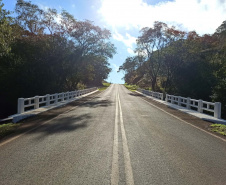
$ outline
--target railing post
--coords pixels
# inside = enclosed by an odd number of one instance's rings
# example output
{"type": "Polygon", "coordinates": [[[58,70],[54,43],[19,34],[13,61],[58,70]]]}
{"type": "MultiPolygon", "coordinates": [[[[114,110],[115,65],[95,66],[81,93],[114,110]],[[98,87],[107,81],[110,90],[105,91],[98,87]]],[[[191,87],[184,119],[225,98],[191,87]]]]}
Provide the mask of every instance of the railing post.
{"type": "Polygon", "coordinates": [[[39,107],[39,96],[35,96],[34,102],[35,106],[34,104],[34,109],[38,109],[39,107]]]}
{"type": "Polygon", "coordinates": [[[66,93],[61,93],[61,101],[64,101],[64,94],[66,93]]]}
{"type": "Polygon", "coordinates": [[[166,94],[166,96],[165,101],[168,102],[168,94],[166,94]]]}
{"type": "Polygon", "coordinates": [[[70,92],[68,92],[68,100],[72,99],[71,98],[72,93],[70,92]]]}
{"type": "Polygon", "coordinates": [[[200,99],[198,102],[198,112],[202,113],[203,111],[202,106],[203,108],[203,101],[200,99]]]}
{"type": "Polygon", "coordinates": [[[50,95],[48,93],[46,96],[46,106],[49,106],[50,104],[50,95]]]}
{"type": "Polygon", "coordinates": [[[163,93],[161,93],[161,98],[162,102],[163,100],[164,96],[163,98],[163,93]]]}
{"type": "Polygon", "coordinates": [[[66,94],[66,99],[68,102],[69,98],[69,92],[64,93],[66,94]]]}
{"type": "Polygon", "coordinates": [[[181,106],[181,96],[179,96],[178,99],[178,106],[181,106]]]}
{"type": "Polygon", "coordinates": [[[58,94],[56,92],[54,96],[55,98],[55,99],[54,103],[57,104],[58,100],[58,94]]]}
{"type": "Polygon", "coordinates": [[[188,97],[187,100],[186,108],[189,109],[190,109],[190,104],[191,100],[190,99],[192,98],[188,97]]]}
{"type": "Polygon", "coordinates": [[[20,114],[24,112],[24,98],[19,98],[18,101],[18,114],[20,114]]]}
{"type": "Polygon", "coordinates": [[[219,102],[215,102],[214,107],[214,117],[220,119],[221,117],[221,103],[219,102]]]}

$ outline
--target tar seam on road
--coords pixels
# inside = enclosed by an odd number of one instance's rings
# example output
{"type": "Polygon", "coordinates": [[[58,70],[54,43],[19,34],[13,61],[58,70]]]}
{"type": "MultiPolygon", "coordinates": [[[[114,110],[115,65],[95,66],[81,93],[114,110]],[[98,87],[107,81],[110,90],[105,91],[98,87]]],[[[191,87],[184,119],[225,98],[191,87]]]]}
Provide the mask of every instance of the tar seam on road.
{"type": "MultiPolygon", "coordinates": [[[[14,137],[5,141],[2,143],[0,143],[0,147],[20,137],[36,129],[41,126],[50,122],[64,115],[72,110],[73,110],[79,106],[80,105],[76,106],[65,112],[61,114],[60,114],[57,116],[45,122],[44,122],[37,126],[29,130],[14,137]]],[[[88,101],[92,100],[93,99],[99,95],[100,95],[106,91],[107,89],[106,90],[97,95],[93,97],[89,100],[88,101]]],[[[83,104],[86,102],[82,103],[83,104]]]]}
{"type": "Polygon", "coordinates": [[[116,95],[116,103],[115,120],[114,137],[113,148],[112,165],[111,182],[112,185],[118,185],[119,179],[119,173],[118,156],[118,102],[117,93],[116,95]]]}
{"type": "Polygon", "coordinates": [[[215,135],[200,128],[184,120],[183,120],[176,116],[158,107],[153,104],[142,98],[141,99],[149,104],[154,107],[173,117],[191,126],[204,132],[212,136],[214,136],[214,137],[219,139],[225,142],[226,142],[226,139],[220,137],[215,135]]]}
{"type": "Polygon", "coordinates": [[[120,114],[120,122],[122,138],[123,149],[124,159],[125,172],[126,178],[126,183],[129,185],[134,185],[134,181],[132,168],[131,163],[129,150],[128,146],[127,141],[125,130],[123,122],[122,110],[121,105],[119,94],[118,95],[119,112],[120,114]]]}

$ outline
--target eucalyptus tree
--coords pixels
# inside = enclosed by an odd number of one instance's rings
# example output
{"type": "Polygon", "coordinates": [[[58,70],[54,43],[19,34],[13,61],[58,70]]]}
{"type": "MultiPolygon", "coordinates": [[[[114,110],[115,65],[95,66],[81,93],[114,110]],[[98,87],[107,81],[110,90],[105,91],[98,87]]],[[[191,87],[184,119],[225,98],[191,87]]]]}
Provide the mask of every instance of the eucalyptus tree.
{"type": "Polygon", "coordinates": [[[38,7],[37,5],[33,4],[29,1],[19,0],[17,0],[15,11],[17,14],[16,20],[19,25],[23,27],[23,29],[24,29],[30,32],[30,34],[42,34],[44,30],[42,23],[42,16],[43,10],[38,7]]]}
{"type": "Polygon", "coordinates": [[[156,21],[154,24],[153,28],[150,28],[146,27],[142,29],[141,30],[141,36],[138,37],[137,41],[137,45],[136,52],[141,53],[146,57],[147,63],[148,74],[150,77],[151,84],[152,90],[156,89],[157,78],[159,74],[161,68],[163,64],[163,49],[168,45],[167,34],[168,27],[166,23],[156,21]]]}
{"type": "MultiPolygon", "coordinates": [[[[93,67],[96,65],[97,58],[100,59],[99,65],[102,65],[106,67],[106,62],[108,58],[112,58],[116,50],[113,44],[109,42],[111,35],[110,31],[106,29],[101,29],[100,27],[96,26],[90,21],[79,21],[75,19],[72,15],[65,11],[61,12],[61,33],[66,36],[68,40],[69,40],[73,43],[72,52],[70,56],[70,65],[68,65],[68,75],[66,79],[66,83],[68,88],[72,89],[76,87],[79,82],[86,82],[95,80],[89,77],[91,76],[87,74],[92,73],[97,73],[93,78],[98,76],[98,70],[91,71],[98,68],[93,67]],[[86,69],[91,69],[88,73],[86,69]],[[85,73],[82,71],[86,71],[85,73]]],[[[107,75],[110,72],[108,68],[106,68],[107,75]]],[[[106,74],[104,74],[103,78],[106,78],[106,74]]],[[[99,85],[101,82],[99,80],[99,85]]]]}
{"type": "Polygon", "coordinates": [[[125,73],[124,79],[126,83],[131,84],[136,84],[139,80],[143,78],[146,72],[145,65],[145,58],[141,55],[136,55],[138,56],[131,57],[127,57],[124,63],[119,67],[119,71],[124,71],[125,73]]]}

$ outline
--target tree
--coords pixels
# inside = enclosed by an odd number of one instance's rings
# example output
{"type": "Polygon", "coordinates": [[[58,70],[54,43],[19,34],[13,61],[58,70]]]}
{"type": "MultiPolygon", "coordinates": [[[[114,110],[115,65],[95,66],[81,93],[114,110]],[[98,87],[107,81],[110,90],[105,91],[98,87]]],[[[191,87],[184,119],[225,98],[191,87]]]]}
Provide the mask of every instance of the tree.
{"type": "Polygon", "coordinates": [[[138,73],[138,68],[141,67],[141,66],[144,61],[142,60],[144,60],[143,56],[135,56],[133,57],[127,57],[125,61],[122,66],[119,67],[119,71],[118,72],[122,70],[126,73],[125,74],[124,79],[126,83],[130,84],[134,84],[136,80],[136,78],[142,78],[143,76],[143,74],[138,73]]]}
{"type": "Polygon", "coordinates": [[[145,56],[147,60],[147,64],[148,73],[150,77],[153,92],[156,88],[157,78],[159,74],[160,70],[162,66],[163,58],[163,48],[167,47],[168,42],[167,37],[167,32],[168,28],[167,24],[160,22],[156,21],[153,28],[143,28],[141,31],[141,36],[138,37],[137,42],[137,47],[136,52],[141,53],[143,53],[143,56],[145,56]]]}
{"type": "MultiPolygon", "coordinates": [[[[217,83],[213,90],[213,94],[212,97],[213,101],[218,101],[222,103],[222,113],[226,112],[226,98],[225,94],[226,90],[226,21],[224,21],[216,30],[216,31],[214,34],[215,38],[216,36],[217,41],[215,45],[216,50],[214,59],[212,60],[215,60],[215,64],[217,65],[217,69],[215,73],[217,79],[217,83]]],[[[226,114],[222,114],[223,118],[226,118],[226,114]]]]}
{"type": "Polygon", "coordinates": [[[29,31],[30,34],[43,34],[44,29],[42,23],[41,19],[42,19],[43,10],[40,9],[37,5],[33,4],[29,1],[29,2],[22,0],[17,0],[15,11],[18,15],[16,19],[17,23],[18,24],[24,29],[29,31]]]}
{"type": "Polygon", "coordinates": [[[10,12],[4,9],[3,10],[4,3],[3,5],[2,0],[0,0],[0,57],[10,52],[10,45],[13,40],[13,36],[11,24],[13,23],[13,19],[10,15],[10,12]]]}

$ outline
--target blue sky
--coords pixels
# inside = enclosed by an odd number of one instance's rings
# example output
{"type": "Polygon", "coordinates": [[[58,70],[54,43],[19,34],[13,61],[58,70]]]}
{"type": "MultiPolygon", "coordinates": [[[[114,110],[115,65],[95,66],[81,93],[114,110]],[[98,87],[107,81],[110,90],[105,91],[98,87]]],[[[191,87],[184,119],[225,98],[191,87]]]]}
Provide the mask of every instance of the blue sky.
{"type": "MultiPolygon", "coordinates": [[[[126,58],[134,55],[133,51],[135,48],[136,39],[139,35],[139,30],[144,27],[151,27],[154,21],[161,21],[166,23],[171,26],[172,25],[185,31],[192,31],[194,30],[201,35],[214,33],[215,29],[226,19],[226,0],[148,0],[31,0],[31,2],[38,5],[42,8],[56,8],[59,12],[63,9],[67,10],[70,13],[78,20],[90,20],[94,22],[94,24],[110,30],[112,34],[111,42],[117,47],[117,53],[114,58],[109,60],[112,68],[112,71],[109,76],[108,81],[114,83],[125,83],[122,79],[123,75],[123,72],[117,73],[118,67],[123,64],[126,58]]],[[[5,9],[13,11],[17,0],[3,0],[4,6],[5,9]]]]}

